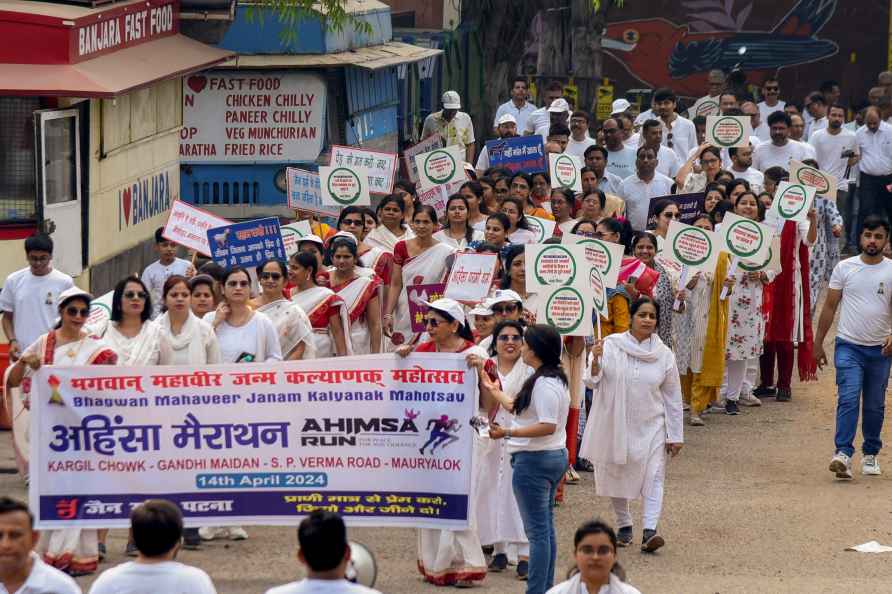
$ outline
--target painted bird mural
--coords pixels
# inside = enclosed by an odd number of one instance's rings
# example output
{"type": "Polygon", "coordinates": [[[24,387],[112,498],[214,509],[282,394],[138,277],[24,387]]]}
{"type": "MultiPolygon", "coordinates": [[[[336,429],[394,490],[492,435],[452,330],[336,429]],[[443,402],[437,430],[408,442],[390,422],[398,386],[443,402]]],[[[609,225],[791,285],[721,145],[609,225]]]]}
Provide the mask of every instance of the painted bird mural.
{"type": "MultiPolygon", "coordinates": [[[[839,46],[832,41],[815,37],[835,13],[838,0],[799,0],[771,31],[714,30],[697,32],[687,25],[678,25],[661,18],[631,20],[608,24],[602,39],[602,48],[625,67],[632,75],[651,87],[670,86],[680,95],[701,96],[707,88],[707,75],[710,69],[720,69],[729,72],[738,64],[747,74],[749,83],[759,84],[780,68],[817,61],[836,54],[839,46]]],[[[711,2],[697,1],[688,4],[704,6],[711,2]]],[[[745,8],[744,21],[752,6],[745,8]]]]}

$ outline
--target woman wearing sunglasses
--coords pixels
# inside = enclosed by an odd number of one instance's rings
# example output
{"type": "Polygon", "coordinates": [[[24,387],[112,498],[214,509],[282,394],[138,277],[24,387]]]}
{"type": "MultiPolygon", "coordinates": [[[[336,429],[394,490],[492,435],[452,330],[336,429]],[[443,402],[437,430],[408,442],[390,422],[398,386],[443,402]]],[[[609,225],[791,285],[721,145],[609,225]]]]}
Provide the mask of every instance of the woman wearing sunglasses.
{"type": "Polygon", "coordinates": [[[679,221],[680,212],[676,203],[670,199],[658,200],[654,207],[654,213],[656,218],[652,232],[657,238],[660,248],[657,253],[662,252],[662,245],[667,236],[671,221],[679,221]]]}
{"type": "Polygon", "coordinates": [[[349,340],[349,323],[343,299],[328,287],[318,285],[318,261],[314,254],[298,251],[289,258],[289,280],[296,286],[292,291],[291,300],[305,312],[312,326],[316,358],[321,359],[336,356],[344,356],[352,352],[349,340]]]}
{"type": "Polygon", "coordinates": [[[316,350],[313,338],[313,330],[307,315],[300,306],[285,297],[284,290],[288,279],[286,264],[279,260],[269,259],[257,267],[256,272],[262,292],[251,302],[251,306],[259,312],[267,316],[275,327],[284,360],[316,359],[316,350]]]}
{"type": "Polygon", "coordinates": [[[355,355],[380,353],[382,347],[381,296],[382,286],[381,279],[375,274],[358,266],[357,245],[355,237],[349,234],[340,233],[331,240],[327,257],[333,266],[330,270],[330,287],[343,301],[348,313],[350,341],[355,355]]]}
{"type": "MultiPolygon", "coordinates": [[[[490,390],[484,387],[484,380],[491,386],[497,381],[494,363],[488,359],[486,351],[473,343],[473,336],[462,305],[451,299],[443,298],[427,304],[429,309],[425,315],[425,327],[431,340],[414,346],[410,344],[399,346],[395,352],[404,358],[411,353],[462,353],[467,355],[468,363],[478,369],[478,393],[473,395],[478,404],[478,414],[491,416],[498,404],[492,399],[490,390]]],[[[447,530],[419,529],[418,548],[418,567],[426,581],[440,586],[451,585],[462,587],[470,587],[484,580],[486,573],[486,564],[477,530],[471,528],[463,530],[447,530]]],[[[480,482],[479,465],[474,464],[475,471],[471,481],[480,482]]],[[[480,441],[475,437],[473,456],[479,455],[480,441]]],[[[474,501],[469,515],[474,517],[474,501]]]]}
{"type": "MultiPolygon", "coordinates": [[[[22,386],[22,401],[15,403],[14,414],[28,418],[30,406],[30,377],[43,365],[68,366],[99,365],[116,365],[117,355],[104,340],[89,335],[84,326],[89,314],[92,296],[81,288],[73,287],[62,292],[59,297],[59,320],[54,329],[40,337],[24,351],[21,357],[7,372],[7,385],[12,388],[22,386]]],[[[96,571],[99,559],[98,530],[67,528],[60,530],[41,531],[37,551],[47,563],[74,576],[90,574],[96,571]]],[[[25,451],[18,452],[27,458],[29,452],[25,451]]]]}
{"type": "Polygon", "coordinates": [[[605,592],[609,594],[641,594],[639,590],[624,582],[621,576],[625,573],[617,560],[617,537],[615,531],[607,524],[599,519],[583,523],[576,531],[574,538],[574,556],[575,566],[569,579],[549,590],[546,594],[578,594],[582,592],[593,593],[605,592]]]}
{"type": "MultiPolygon", "coordinates": [[[[477,528],[482,545],[493,545],[494,551],[489,570],[495,572],[505,571],[510,558],[517,563],[517,576],[522,579],[526,577],[528,572],[529,546],[517,502],[512,489],[512,470],[506,440],[495,440],[483,439],[481,443],[479,464],[481,476],[491,477],[486,489],[478,489],[477,518],[477,528]]],[[[489,351],[504,393],[512,397],[516,396],[526,379],[533,373],[533,369],[521,360],[524,326],[516,320],[506,320],[497,324],[492,334],[493,338],[489,351]]],[[[503,407],[499,407],[493,419],[499,426],[506,427],[511,425],[511,413],[503,407]]]]}
{"type": "Polygon", "coordinates": [[[125,366],[143,366],[172,364],[173,356],[172,349],[160,325],[149,319],[153,309],[149,292],[142,280],[134,275],[121,280],[116,286],[113,293],[110,321],[103,336],[108,344],[119,354],[118,364],[125,366]]]}
{"type": "Polygon", "coordinates": [[[370,246],[362,243],[367,235],[365,223],[367,216],[365,207],[347,206],[341,212],[338,223],[338,234],[349,233],[355,237],[357,245],[357,264],[361,267],[373,271],[385,284],[389,284],[393,263],[393,254],[379,247],[370,246]]]}

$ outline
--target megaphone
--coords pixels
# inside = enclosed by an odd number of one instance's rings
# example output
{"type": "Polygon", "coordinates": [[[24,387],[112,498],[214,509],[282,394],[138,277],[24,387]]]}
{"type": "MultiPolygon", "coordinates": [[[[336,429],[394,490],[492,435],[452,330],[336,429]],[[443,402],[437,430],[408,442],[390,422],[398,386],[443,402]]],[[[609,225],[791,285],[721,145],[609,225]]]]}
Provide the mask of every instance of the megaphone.
{"type": "Polygon", "coordinates": [[[351,552],[351,557],[346,570],[346,579],[351,582],[359,584],[370,588],[374,586],[377,576],[377,564],[373,554],[365,545],[354,541],[348,541],[351,552]]]}

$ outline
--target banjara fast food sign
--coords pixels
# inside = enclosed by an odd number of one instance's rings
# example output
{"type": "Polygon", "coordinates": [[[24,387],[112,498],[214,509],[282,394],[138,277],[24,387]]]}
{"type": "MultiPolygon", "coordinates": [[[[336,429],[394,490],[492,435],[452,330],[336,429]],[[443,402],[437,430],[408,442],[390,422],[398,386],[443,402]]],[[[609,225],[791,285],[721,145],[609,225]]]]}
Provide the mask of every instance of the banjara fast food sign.
{"type": "Polygon", "coordinates": [[[89,59],[124,48],[177,33],[179,18],[179,3],[175,0],[149,0],[142,2],[116,7],[98,15],[96,19],[79,19],[72,40],[71,56],[77,61],[89,59]]]}

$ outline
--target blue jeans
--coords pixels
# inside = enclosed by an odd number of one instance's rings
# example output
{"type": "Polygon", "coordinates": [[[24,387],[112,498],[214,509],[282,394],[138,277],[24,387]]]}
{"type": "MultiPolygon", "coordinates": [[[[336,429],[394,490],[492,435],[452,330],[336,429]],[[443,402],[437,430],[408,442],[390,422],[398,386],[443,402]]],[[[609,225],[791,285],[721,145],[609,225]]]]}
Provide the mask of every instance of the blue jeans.
{"type": "Polygon", "coordinates": [[[837,338],[835,342],[834,362],[836,369],[836,381],[838,389],[835,442],[837,452],[852,456],[854,452],[853,442],[856,434],[859,412],[859,398],[862,399],[862,435],[863,439],[862,454],[867,455],[877,455],[882,447],[880,436],[884,418],[885,394],[889,379],[891,358],[881,355],[881,346],[860,346],[837,338]]]}
{"type": "Polygon", "coordinates": [[[566,449],[559,450],[523,451],[512,454],[511,463],[513,470],[512,486],[530,547],[529,569],[526,594],[543,594],[552,587],[556,562],[557,546],[554,526],[553,511],[555,495],[559,483],[568,466],[568,453],[566,449]]]}

